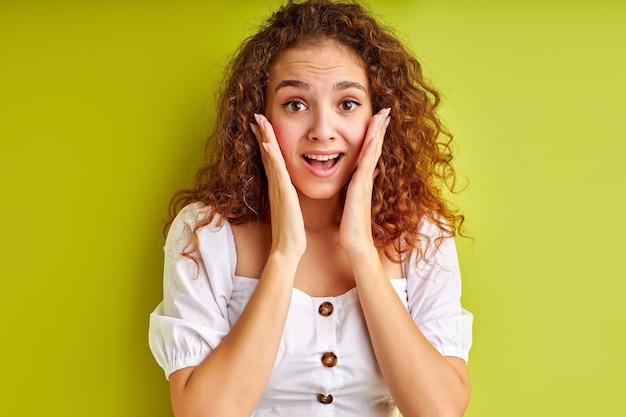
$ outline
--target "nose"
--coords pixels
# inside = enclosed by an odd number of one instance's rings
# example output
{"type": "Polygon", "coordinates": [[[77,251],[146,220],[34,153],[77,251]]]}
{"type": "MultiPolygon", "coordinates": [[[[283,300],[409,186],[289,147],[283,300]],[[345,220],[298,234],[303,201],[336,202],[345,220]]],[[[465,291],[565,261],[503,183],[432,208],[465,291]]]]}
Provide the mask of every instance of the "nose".
{"type": "Polygon", "coordinates": [[[328,140],[331,141],[335,139],[336,133],[334,128],[333,115],[333,111],[330,109],[317,109],[312,112],[311,123],[308,134],[308,139],[314,141],[324,141],[328,140]]]}

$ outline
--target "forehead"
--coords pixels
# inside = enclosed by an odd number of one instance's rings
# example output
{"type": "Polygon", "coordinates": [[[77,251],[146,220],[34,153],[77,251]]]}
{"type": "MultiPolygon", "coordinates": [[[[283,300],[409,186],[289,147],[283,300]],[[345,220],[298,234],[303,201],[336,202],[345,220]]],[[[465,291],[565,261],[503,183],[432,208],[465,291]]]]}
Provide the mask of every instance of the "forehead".
{"type": "Polygon", "coordinates": [[[343,45],[333,42],[327,41],[318,45],[312,45],[284,50],[269,67],[270,84],[276,83],[285,78],[307,76],[317,77],[321,78],[335,76],[358,80],[367,83],[367,76],[363,61],[354,51],[343,45]]]}

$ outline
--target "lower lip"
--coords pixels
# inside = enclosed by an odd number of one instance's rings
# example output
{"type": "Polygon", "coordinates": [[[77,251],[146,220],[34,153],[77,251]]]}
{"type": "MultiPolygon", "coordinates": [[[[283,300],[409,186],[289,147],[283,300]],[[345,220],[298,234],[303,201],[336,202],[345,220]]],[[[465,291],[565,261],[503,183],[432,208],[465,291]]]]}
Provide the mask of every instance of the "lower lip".
{"type": "Polygon", "coordinates": [[[343,154],[338,160],[331,168],[327,169],[318,169],[311,165],[305,160],[303,160],[303,163],[314,176],[321,178],[326,178],[330,177],[335,174],[338,170],[343,160],[343,154]]]}

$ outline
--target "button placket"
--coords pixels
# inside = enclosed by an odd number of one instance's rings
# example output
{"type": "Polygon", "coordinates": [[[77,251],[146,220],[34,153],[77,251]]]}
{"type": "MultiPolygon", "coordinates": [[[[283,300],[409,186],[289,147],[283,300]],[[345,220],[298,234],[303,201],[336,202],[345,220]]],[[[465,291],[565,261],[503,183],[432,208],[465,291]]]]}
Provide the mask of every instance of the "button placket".
{"type": "Polygon", "coordinates": [[[320,356],[319,357],[318,367],[312,370],[312,381],[319,391],[315,395],[320,408],[319,411],[324,413],[325,416],[330,410],[329,405],[333,404],[336,399],[333,395],[334,391],[343,386],[343,379],[341,374],[336,366],[338,364],[337,339],[337,309],[335,304],[327,300],[317,299],[315,306],[316,310],[315,315],[317,342],[317,348],[320,356]]]}

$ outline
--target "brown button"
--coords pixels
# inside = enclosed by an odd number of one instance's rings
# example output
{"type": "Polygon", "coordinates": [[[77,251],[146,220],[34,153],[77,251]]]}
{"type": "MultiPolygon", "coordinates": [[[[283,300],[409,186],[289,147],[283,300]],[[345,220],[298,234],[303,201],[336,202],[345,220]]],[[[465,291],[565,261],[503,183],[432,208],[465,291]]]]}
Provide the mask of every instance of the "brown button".
{"type": "Polygon", "coordinates": [[[330,316],[333,312],[334,310],[334,306],[329,302],[323,302],[319,307],[318,311],[320,315],[326,317],[330,316]]]}
{"type": "Polygon", "coordinates": [[[321,360],[322,364],[327,367],[333,367],[337,365],[338,359],[336,355],[332,352],[326,352],[322,355],[321,360]]]}
{"type": "Polygon", "coordinates": [[[327,395],[319,394],[317,395],[317,399],[320,403],[325,404],[331,404],[333,401],[333,396],[330,394],[327,395]]]}

